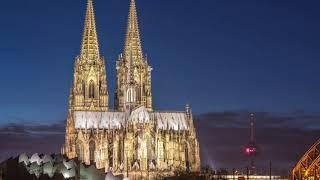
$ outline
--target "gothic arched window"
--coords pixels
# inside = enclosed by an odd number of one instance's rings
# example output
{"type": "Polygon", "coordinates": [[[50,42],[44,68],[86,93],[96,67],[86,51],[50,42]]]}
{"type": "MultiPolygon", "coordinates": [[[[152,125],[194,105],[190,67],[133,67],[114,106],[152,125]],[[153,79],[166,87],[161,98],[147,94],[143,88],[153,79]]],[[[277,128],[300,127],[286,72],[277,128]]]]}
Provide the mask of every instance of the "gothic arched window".
{"type": "Polygon", "coordinates": [[[128,103],[132,103],[136,101],[136,95],[134,87],[130,87],[127,91],[127,95],[126,100],[128,103]]]}
{"type": "Polygon", "coordinates": [[[92,98],[93,99],[95,95],[95,86],[93,80],[91,80],[89,86],[89,98],[92,98]]]}
{"type": "Polygon", "coordinates": [[[152,138],[149,136],[147,136],[147,156],[148,160],[152,160],[154,157],[154,150],[153,152],[154,147],[153,149],[154,144],[152,138]]]}
{"type": "Polygon", "coordinates": [[[141,101],[141,89],[142,89],[140,85],[137,89],[137,95],[136,99],[139,101],[141,101]]]}
{"type": "Polygon", "coordinates": [[[83,155],[83,151],[84,153],[83,149],[83,145],[81,141],[78,141],[78,142],[76,146],[76,153],[79,161],[82,161],[84,156],[83,155]]]}
{"type": "Polygon", "coordinates": [[[190,168],[189,152],[188,144],[186,142],[185,147],[185,159],[187,171],[189,172],[190,168]]]}
{"type": "Polygon", "coordinates": [[[108,141],[108,155],[109,163],[109,167],[113,167],[113,141],[111,137],[108,141]]]}
{"type": "Polygon", "coordinates": [[[93,140],[89,142],[89,149],[90,161],[93,162],[95,161],[95,143],[93,140]]]}
{"type": "Polygon", "coordinates": [[[86,91],[85,86],[85,82],[83,80],[82,85],[82,89],[84,98],[85,97],[85,93],[86,91]]]}

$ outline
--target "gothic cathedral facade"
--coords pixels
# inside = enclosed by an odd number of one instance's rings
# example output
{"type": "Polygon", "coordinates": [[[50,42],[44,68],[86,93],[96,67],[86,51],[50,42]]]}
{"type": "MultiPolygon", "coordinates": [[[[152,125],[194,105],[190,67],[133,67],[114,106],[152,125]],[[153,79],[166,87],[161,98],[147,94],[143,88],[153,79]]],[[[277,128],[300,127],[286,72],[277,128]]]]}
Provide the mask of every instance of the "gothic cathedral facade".
{"type": "Polygon", "coordinates": [[[105,62],[100,53],[92,0],[88,0],[80,55],[75,58],[73,83],[69,99],[69,109],[67,118],[65,143],[62,149],[63,154],[72,159],[77,158],[86,165],[95,164],[98,169],[103,169],[107,172],[111,171],[115,174],[136,179],[153,179],[157,176],[167,176],[172,175],[177,171],[183,171],[196,172],[200,171],[199,145],[193,123],[193,118],[190,106],[186,106],[185,111],[179,112],[159,112],[154,110],[152,104],[151,74],[152,69],[143,53],[140,36],[135,0],[130,0],[130,6],[126,36],[123,53],[119,55],[116,65],[117,74],[114,111],[109,109],[109,96],[105,62]]]}

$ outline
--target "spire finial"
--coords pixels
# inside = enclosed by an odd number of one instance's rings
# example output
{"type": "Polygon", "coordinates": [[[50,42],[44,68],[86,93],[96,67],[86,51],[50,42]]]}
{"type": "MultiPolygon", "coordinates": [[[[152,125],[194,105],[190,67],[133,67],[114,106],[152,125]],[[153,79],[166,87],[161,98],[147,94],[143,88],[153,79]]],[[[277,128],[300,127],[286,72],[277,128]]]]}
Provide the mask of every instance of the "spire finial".
{"type": "Polygon", "coordinates": [[[97,34],[96,27],[94,11],[93,4],[93,0],[88,0],[87,5],[86,15],[82,41],[81,52],[80,58],[86,60],[95,60],[100,58],[99,47],[97,34]]]}
{"type": "Polygon", "coordinates": [[[142,47],[141,42],[139,29],[137,13],[136,8],[135,0],[131,0],[130,5],[129,13],[128,18],[128,24],[126,36],[124,51],[123,55],[124,54],[126,61],[129,61],[131,57],[129,56],[133,56],[132,57],[133,62],[142,61],[143,57],[142,47]]]}

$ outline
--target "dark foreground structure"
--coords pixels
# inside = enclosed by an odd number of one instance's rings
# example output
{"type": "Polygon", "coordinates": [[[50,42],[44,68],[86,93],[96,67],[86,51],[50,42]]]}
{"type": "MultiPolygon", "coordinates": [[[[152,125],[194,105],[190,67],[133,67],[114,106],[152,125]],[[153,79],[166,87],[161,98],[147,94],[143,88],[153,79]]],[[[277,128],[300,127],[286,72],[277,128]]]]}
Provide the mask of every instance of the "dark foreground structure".
{"type": "MultiPolygon", "coordinates": [[[[11,158],[6,161],[0,164],[0,180],[46,180],[51,179],[49,180],[63,180],[65,179],[63,175],[58,173],[56,173],[50,178],[49,175],[45,174],[43,174],[38,177],[34,174],[30,174],[28,170],[26,169],[24,164],[18,162],[18,158],[12,159],[14,158],[11,158]]],[[[74,178],[70,178],[70,180],[76,180],[75,176],[74,178]]]]}
{"type": "MultiPolygon", "coordinates": [[[[82,163],[76,159],[69,159],[61,154],[45,155],[36,153],[29,157],[26,153],[24,153],[15,158],[11,158],[5,161],[0,164],[0,180],[62,180],[66,179],[71,180],[118,180],[127,179],[122,176],[115,176],[110,172],[106,173],[102,170],[97,169],[96,165],[86,165],[82,163]]],[[[198,173],[189,173],[177,171],[175,176],[169,177],[164,177],[160,175],[152,179],[176,180],[200,180],[209,179],[205,177],[207,176],[202,176],[198,173]]],[[[139,180],[141,179],[138,175],[137,178],[130,178],[139,180]]]]}
{"type": "Polygon", "coordinates": [[[95,165],[88,166],[79,162],[77,159],[73,159],[69,160],[64,156],[59,154],[57,155],[39,155],[36,153],[30,156],[24,153],[15,158],[11,158],[5,161],[0,164],[0,180],[62,180],[66,179],[71,180],[110,180],[119,180],[124,178],[121,176],[115,176],[111,173],[106,173],[102,170],[98,170],[95,165]]]}

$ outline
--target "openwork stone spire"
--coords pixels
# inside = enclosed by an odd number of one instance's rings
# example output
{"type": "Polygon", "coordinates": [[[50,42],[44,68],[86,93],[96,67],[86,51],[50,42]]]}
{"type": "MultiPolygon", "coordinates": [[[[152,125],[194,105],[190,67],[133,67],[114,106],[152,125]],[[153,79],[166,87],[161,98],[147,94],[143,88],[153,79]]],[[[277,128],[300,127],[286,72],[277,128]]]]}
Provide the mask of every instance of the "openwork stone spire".
{"type": "Polygon", "coordinates": [[[143,53],[140,36],[135,0],[130,0],[130,6],[128,18],[128,22],[126,36],[125,40],[123,53],[119,57],[117,63],[117,88],[115,96],[115,109],[119,111],[125,111],[128,109],[128,105],[136,107],[142,106],[146,107],[149,112],[153,111],[152,110],[152,102],[151,79],[151,75],[152,67],[148,63],[146,59],[143,55],[143,53]]]}
{"type": "Polygon", "coordinates": [[[123,55],[124,54],[126,61],[129,61],[131,57],[133,59],[131,60],[135,63],[142,61],[143,57],[142,47],[141,42],[139,29],[138,22],[136,7],[135,0],[131,0],[129,13],[128,20],[128,24],[126,36],[124,51],[123,55]]]}
{"type": "Polygon", "coordinates": [[[97,36],[95,19],[94,15],[93,0],[88,0],[87,5],[84,27],[81,49],[80,55],[76,58],[74,66],[73,92],[72,100],[70,101],[71,105],[70,107],[72,110],[83,111],[87,110],[104,111],[108,111],[108,103],[109,99],[108,94],[108,88],[107,83],[105,62],[103,58],[100,57],[98,40],[97,36]]]}
{"type": "Polygon", "coordinates": [[[93,3],[92,1],[94,0],[88,0],[86,13],[84,29],[82,43],[80,58],[84,60],[96,60],[100,58],[99,49],[98,39],[97,35],[95,19],[94,12],[93,3]]]}

